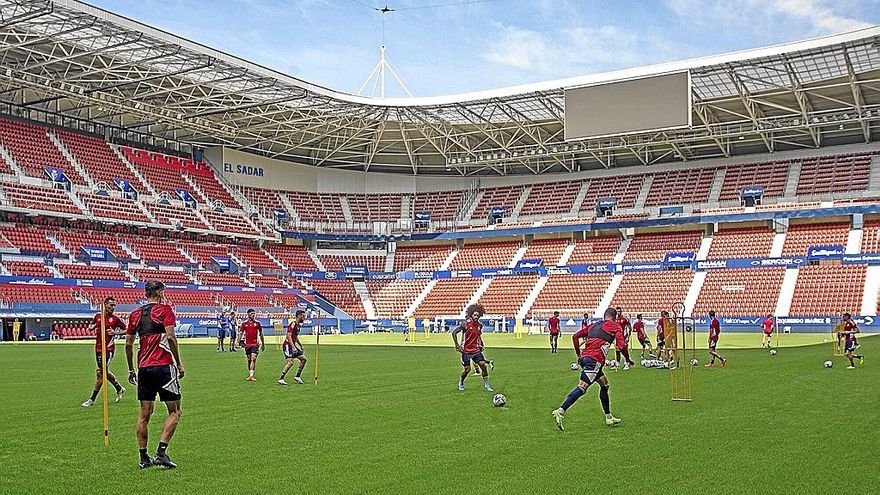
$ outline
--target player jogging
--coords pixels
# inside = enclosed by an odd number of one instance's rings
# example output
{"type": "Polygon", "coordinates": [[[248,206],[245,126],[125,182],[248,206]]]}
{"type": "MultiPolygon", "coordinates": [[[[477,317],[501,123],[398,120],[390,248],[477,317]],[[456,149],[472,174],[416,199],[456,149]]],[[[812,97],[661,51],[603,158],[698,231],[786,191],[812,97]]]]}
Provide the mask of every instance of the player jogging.
{"type": "Polygon", "coordinates": [[[550,341],[551,353],[557,353],[558,341],[560,330],[560,326],[559,311],[554,311],[553,315],[548,321],[547,326],[549,331],[550,337],[550,341]]]}
{"type": "Polygon", "coordinates": [[[240,327],[240,332],[244,341],[244,347],[248,365],[248,371],[249,375],[246,381],[256,381],[254,374],[257,357],[261,351],[265,351],[265,344],[262,326],[260,322],[255,319],[255,309],[248,309],[247,314],[247,320],[242,323],[240,327]]]}
{"type": "Polygon", "coordinates": [[[844,352],[850,364],[846,369],[855,369],[854,358],[859,360],[859,364],[863,364],[865,356],[854,354],[859,346],[856,335],[861,331],[852,319],[851,313],[843,313],[843,321],[844,325],[841,333],[845,340],[844,352]]]}
{"type": "MultiPolygon", "coordinates": [[[[622,328],[625,342],[627,347],[629,346],[632,327],[628,319],[624,316],[620,307],[616,308],[617,316],[616,321],[622,328]]],[[[623,370],[625,371],[629,370],[630,366],[634,364],[629,358],[625,358],[623,370]]],[[[615,349],[616,362],[619,364],[621,360],[621,352],[619,347],[615,349]]]]}
{"type": "MultiPolygon", "coordinates": [[[[107,380],[116,390],[115,403],[120,402],[126,390],[117,380],[109,368],[114,356],[115,346],[115,337],[125,335],[126,328],[122,320],[113,314],[116,305],[114,297],[107,297],[104,301],[104,321],[106,349],[107,380]]],[[[95,350],[97,367],[96,372],[96,380],[91,397],[82,403],[81,407],[90,407],[94,404],[103,382],[101,324],[102,313],[98,312],[94,317],[90,328],[96,332],[96,339],[95,350]]]]}
{"type": "Polygon", "coordinates": [[[644,330],[645,327],[642,314],[637,314],[635,323],[633,323],[633,330],[635,330],[638,340],[641,346],[641,359],[644,359],[645,355],[645,349],[647,348],[649,353],[649,357],[655,357],[650,340],[644,330]]]}
{"type": "Polygon", "coordinates": [[[768,314],[762,322],[761,324],[763,335],[762,347],[770,348],[771,346],[773,330],[774,330],[774,319],[772,314],[768,314]]]}
{"type": "Polygon", "coordinates": [[[711,357],[710,361],[705,367],[715,367],[715,358],[720,359],[722,367],[726,366],[727,360],[717,353],[717,344],[720,332],[720,325],[719,321],[716,317],[715,311],[709,311],[709,316],[711,319],[709,327],[708,347],[708,351],[711,357]]]}
{"type": "Polygon", "coordinates": [[[609,384],[607,377],[602,373],[608,350],[614,344],[629,362],[629,355],[622,329],[616,321],[617,316],[616,309],[608,308],[604,314],[604,320],[577,332],[572,338],[574,348],[582,371],[578,384],[568,395],[560,407],[551,412],[560,431],[564,431],[563,420],[565,412],[583,395],[593,382],[598,382],[600,389],[599,396],[605,416],[607,426],[618,426],[621,421],[610,413],[609,384]],[[584,340],[584,347],[581,351],[581,340],[584,340]]]}
{"type": "Polygon", "coordinates": [[[180,358],[177,340],[174,331],[176,320],[171,307],[162,303],[165,285],[157,281],[148,281],[145,285],[145,293],[148,303],[130,314],[126,340],[126,355],[129,371],[129,382],[138,387],[138,399],[140,403],[140,412],[136,429],[140,458],[139,467],[143,469],[153,465],[174,469],[177,465],[169,459],[166,450],[171,439],[175,432],[181,416],[181,397],[179,379],[184,377],[185,371],[180,358]],[[165,402],[168,412],[154,460],[147,455],[148,428],[157,393],[161,402],[165,402]],[[133,364],[133,347],[136,334],[138,338],[138,368],[136,373],[133,364]]]}
{"type": "Polygon", "coordinates": [[[452,336],[456,351],[461,352],[461,361],[463,368],[458,385],[460,391],[464,391],[464,382],[470,371],[472,362],[480,369],[486,391],[495,392],[490,386],[488,371],[488,362],[483,354],[484,346],[481,336],[482,332],[482,325],[479,320],[486,312],[481,304],[473,304],[467,308],[465,322],[453,329],[452,336]],[[460,345],[457,337],[458,333],[463,333],[463,341],[460,345]]]}
{"type": "Polygon", "coordinates": [[[281,385],[286,385],[285,376],[293,365],[295,359],[299,359],[299,366],[293,381],[299,384],[303,384],[301,377],[302,372],[307,362],[299,337],[301,326],[305,318],[305,312],[302,310],[297,310],[295,314],[294,319],[288,326],[285,340],[282,349],[287,362],[282,371],[279,380],[276,382],[281,385]]]}

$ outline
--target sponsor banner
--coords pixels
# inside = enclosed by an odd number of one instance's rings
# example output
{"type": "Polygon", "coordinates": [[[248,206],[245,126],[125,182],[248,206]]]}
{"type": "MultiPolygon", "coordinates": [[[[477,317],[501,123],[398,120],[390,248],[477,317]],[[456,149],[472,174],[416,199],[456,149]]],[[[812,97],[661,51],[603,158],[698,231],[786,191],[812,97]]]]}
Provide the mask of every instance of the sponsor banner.
{"type": "Polygon", "coordinates": [[[370,272],[368,266],[364,265],[343,265],[343,271],[345,274],[358,275],[366,275],[370,272]]]}
{"type": "Polygon", "coordinates": [[[814,246],[809,248],[807,256],[810,259],[838,259],[843,257],[844,253],[844,246],[840,245],[831,245],[827,246],[814,246]]]}
{"type": "Polygon", "coordinates": [[[691,252],[683,252],[681,253],[667,253],[665,256],[664,263],[668,265],[677,266],[681,266],[690,265],[695,259],[695,253],[691,252]]]}
{"type": "Polygon", "coordinates": [[[52,182],[66,182],[68,181],[63,171],[59,169],[51,167],[47,167],[43,169],[52,182]]]}
{"type": "Polygon", "coordinates": [[[216,257],[211,257],[212,262],[218,269],[223,270],[231,270],[232,262],[230,258],[216,257]]]}
{"type": "Polygon", "coordinates": [[[851,255],[844,255],[842,258],[842,262],[846,264],[866,264],[873,265],[880,264],[880,253],[867,253],[869,254],[851,255]]]}
{"type": "Polygon", "coordinates": [[[664,263],[660,262],[642,262],[638,263],[627,263],[620,265],[616,265],[615,268],[618,273],[636,272],[657,271],[662,271],[664,268],[664,263]]]}
{"type": "Polygon", "coordinates": [[[534,269],[543,266],[543,259],[524,259],[517,262],[516,268],[520,270],[529,269],[534,269]]]}
{"type": "Polygon", "coordinates": [[[185,202],[195,202],[195,198],[192,196],[188,190],[182,188],[178,188],[177,190],[176,188],[176,193],[179,198],[185,202]]]}
{"type": "Polygon", "coordinates": [[[692,269],[698,271],[702,271],[714,269],[724,269],[728,268],[728,260],[719,259],[717,260],[708,260],[698,261],[692,264],[692,269]]]}
{"type": "Polygon", "coordinates": [[[425,211],[421,212],[416,212],[414,216],[414,220],[417,222],[426,222],[430,221],[431,217],[431,212],[429,211],[425,211]]]}
{"type": "Polygon", "coordinates": [[[377,273],[371,272],[367,274],[367,279],[372,280],[394,280],[398,278],[403,278],[398,276],[403,274],[401,272],[400,274],[393,272],[387,272],[377,273]]]}
{"type": "Polygon", "coordinates": [[[288,215],[286,211],[278,209],[274,209],[273,212],[274,216],[278,219],[284,219],[288,218],[288,215]]]}
{"type": "Polygon", "coordinates": [[[100,247],[82,246],[78,259],[93,261],[111,261],[115,259],[107,248],[100,247]]]}
{"type": "Polygon", "coordinates": [[[490,209],[489,216],[493,218],[498,218],[507,216],[508,207],[506,206],[495,206],[490,209]]]}
{"type": "Polygon", "coordinates": [[[575,273],[573,270],[573,267],[562,266],[564,267],[551,267],[547,268],[547,275],[565,275],[575,273]]]}
{"type": "Polygon", "coordinates": [[[745,187],[741,189],[740,198],[753,198],[762,197],[764,193],[764,186],[748,186],[750,187],[745,187]]]}
{"type": "Polygon", "coordinates": [[[597,206],[600,208],[611,208],[616,206],[617,202],[616,197],[608,197],[606,198],[602,198],[597,201],[597,206]]]}
{"type": "Polygon", "coordinates": [[[670,206],[668,207],[660,207],[659,214],[660,216],[664,216],[675,215],[684,213],[684,206],[670,206]]]}
{"type": "Polygon", "coordinates": [[[133,187],[128,180],[116,178],[114,178],[113,181],[117,188],[123,192],[135,192],[133,187]]]}
{"type": "Polygon", "coordinates": [[[515,274],[514,270],[509,268],[504,268],[502,269],[480,269],[471,271],[471,276],[475,278],[491,278],[497,276],[510,276],[515,274]]]}

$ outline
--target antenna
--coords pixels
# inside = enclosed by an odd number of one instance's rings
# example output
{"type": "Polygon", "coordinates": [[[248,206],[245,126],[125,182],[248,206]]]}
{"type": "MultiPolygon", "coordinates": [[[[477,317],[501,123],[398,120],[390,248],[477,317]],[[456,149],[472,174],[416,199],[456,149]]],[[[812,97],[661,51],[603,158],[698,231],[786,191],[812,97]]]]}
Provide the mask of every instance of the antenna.
{"type": "Polygon", "coordinates": [[[382,16],[382,28],[380,50],[380,59],[356,93],[358,95],[363,95],[366,88],[372,83],[372,90],[370,96],[376,96],[376,91],[378,87],[379,92],[378,96],[384,98],[386,95],[385,91],[386,85],[386,74],[390,74],[393,79],[409,98],[415,97],[410,91],[407,86],[398,75],[385,55],[386,48],[385,43],[385,14],[397,11],[386,6],[382,8],[372,8],[382,16]]]}

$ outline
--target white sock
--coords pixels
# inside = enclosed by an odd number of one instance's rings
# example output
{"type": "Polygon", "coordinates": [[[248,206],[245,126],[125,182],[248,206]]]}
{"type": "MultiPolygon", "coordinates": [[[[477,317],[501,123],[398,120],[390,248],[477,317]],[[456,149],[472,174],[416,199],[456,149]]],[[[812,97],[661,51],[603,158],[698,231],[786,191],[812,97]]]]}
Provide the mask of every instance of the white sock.
{"type": "Polygon", "coordinates": [[[254,376],[254,370],[249,370],[249,376],[252,377],[254,376]]]}
{"type": "Polygon", "coordinates": [[[605,414],[606,419],[611,419],[612,417],[612,415],[610,414],[605,414]]]}
{"type": "Polygon", "coordinates": [[[484,385],[484,386],[489,387],[489,377],[487,376],[485,377],[483,377],[484,385]]]}

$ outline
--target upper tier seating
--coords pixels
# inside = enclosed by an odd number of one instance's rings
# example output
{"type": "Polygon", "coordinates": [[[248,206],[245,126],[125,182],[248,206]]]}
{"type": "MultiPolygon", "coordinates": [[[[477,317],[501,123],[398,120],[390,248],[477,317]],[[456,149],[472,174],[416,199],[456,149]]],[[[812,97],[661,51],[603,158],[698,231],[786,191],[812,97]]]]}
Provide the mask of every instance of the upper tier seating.
{"type": "Polygon", "coordinates": [[[38,228],[30,227],[19,225],[13,226],[0,226],[0,231],[13,246],[18,249],[24,254],[32,253],[35,254],[57,254],[58,250],[46,237],[46,231],[38,228]]]}
{"type": "Polygon", "coordinates": [[[568,239],[535,239],[530,242],[522,259],[542,259],[544,266],[553,266],[557,265],[565,249],[569,244],[568,239]]]}
{"type": "Polygon", "coordinates": [[[123,274],[118,267],[75,264],[59,264],[55,265],[66,278],[91,279],[100,280],[117,280],[128,281],[128,277],[123,274]]]}
{"type": "Polygon", "coordinates": [[[113,180],[118,179],[128,181],[135,190],[142,194],[146,194],[149,192],[145,185],[136,177],[128,167],[102,138],[64,131],[55,131],[56,136],[60,139],[68,150],[85,169],[91,178],[97,183],[104,182],[113,190],[118,190],[113,180]]]}
{"type": "MultiPolygon", "coordinates": [[[[96,306],[103,302],[108,297],[113,297],[117,305],[140,305],[146,302],[143,289],[118,288],[84,287],[76,289],[80,295],[96,306]]],[[[128,315],[120,315],[116,314],[126,320],[128,315]]]]}
{"type": "Polygon", "coordinates": [[[524,205],[519,216],[552,214],[567,213],[571,211],[572,207],[583,181],[579,180],[571,181],[539,183],[531,185],[531,189],[524,205]]]}
{"type": "Polygon", "coordinates": [[[143,203],[154,217],[158,223],[166,225],[174,225],[175,220],[180,222],[184,227],[189,228],[208,230],[209,228],[197,215],[193,210],[187,207],[169,205],[151,202],[143,203]]]}
{"type": "Polygon", "coordinates": [[[667,253],[689,252],[694,253],[698,252],[703,235],[703,231],[684,231],[680,232],[646,233],[636,234],[633,238],[624,257],[624,261],[646,262],[657,261],[663,261],[667,253]]]}
{"type": "Polygon", "coordinates": [[[354,318],[361,319],[366,318],[366,314],[360,297],[357,293],[351,280],[328,281],[324,280],[312,280],[308,282],[323,296],[338,306],[344,311],[354,318]]]}
{"type": "Polygon", "coordinates": [[[86,185],[86,180],[79,174],[48,137],[46,127],[29,123],[0,119],[0,140],[5,148],[10,152],[13,158],[20,168],[29,176],[47,179],[48,175],[44,172],[47,167],[58,169],[64,172],[70,182],[74,184],[86,185]]]}
{"type": "Polygon", "coordinates": [[[254,284],[256,287],[265,288],[287,288],[287,287],[282,280],[276,277],[272,276],[267,276],[256,274],[251,274],[247,276],[254,284]]]}
{"type": "Polygon", "coordinates": [[[207,285],[232,286],[246,286],[247,284],[241,277],[235,274],[206,272],[198,272],[194,274],[201,283],[207,285]]]}
{"type": "Polygon", "coordinates": [[[800,267],[795,288],[789,315],[797,316],[840,315],[846,312],[857,316],[861,311],[863,294],[866,276],[866,265],[811,265],[800,267]]]}
{"type": "Polygon", "coordinates": [[[782,254],[784,256],[806,256],[809,248],[815,246],[826,246],[835,245],[846,246],[849,232],[849,223],[817,223],[815,224],[798,224],[790,225],[786,237],[782,254]]]}
{"type": "Polygon", "coordinates": [[[104,195],[81,192],[76,193],[91,212],[97,217],[114,219],[137,222],[149,222],[149,219],[138,206],[135,201],[120,196],[112,195],[104,195]]]}
{"type": "Polygon", "coordinates": [[[810,195],[864,190],[868,188],[871,165],[871,153],[856,153],[803,159],[797,190],[798,195],[810,195]]]}
{"type": "MultiPolygon", "coordinates": [[[[233,308],[234,311],[240,308],[262,308],[275,307],[274,303],[270,301],[267,294],[250,293],[246,292],[239,293],[229,292],[223,292],[218,294],[218,299],[224,306],[233,308]]],[[[268,328],[264,328],[264,334],[272,331],[268,328]]]]}
{"type": "Polygon", "coordinates": [[[54,277],[43,262],[22,261],[4,260],[3,263],[13,276],[36,277],[54,277]]]}
{"type": "Polygon", "coordinates": [[[514,317],[537,282],[539,276],[506,276],[493,278],[486,290],[479,299],[479,303],[483,305],[487,315],[502,315],[506,317],[514,317]]]}
{"type": "Polygon", "coordinates": [[[227,208],[241,209],[242,206],[219,181],[219,180],[208,167],[205,163],[203,170],[209,173],[191,173],[187,176],[196,184],[203,194],[209,205],[219,200],[227,208]]]}
{"type": "Polygon", "coordinates": [[[463,191],[459,190],[453,191],[425,192],[418,192],[415,194],[412,211],[413,213],[430,212],[432,221],[450,221],[454,220],[462,199],[463,191]]]}
{"type": "Polygon", "coordinates": [[[530,317],[550,317],[549,311],[560,311],[560,316],[574,318],[582,318],[585,312],[592,316],[594,310],[601,300],[611,281],[611,274],[580,274],[578,275],[549,275],[546,283],[529,311],[530,317]]]}
{"type": "Polygon", "coordinates": [[[230,258],[229,252],[230,246],[219,245],[215,244],[190,242],[181,242],[179,245],[201,264],[207,267],[213,263],[212,258],[230,258]]]}
{"type": "Polygon", "coordinates": [[[264,244],[264,249],[282,262],[285,267],[289,269],[309,271],[316,271],[317,267],[305,247],[272,243],[264,244]]]}
{"type": "MultiPolygon", "coordinates": [[[[134,165],[141,174],[157,192],[165,192],[177,199],[176,190],[181,189],[186,190],[199,202],[206,202],[181,175],[185,173],[200,185],[202,178],[207,177],[213,179],[213,173],[204,162],[194,162],[193,160],[144,150],[121,146],[120,150],[127,160],[134,165]]],[[[234,206],[238,204],[233,200],[228,205],[234,206]]],[[[225,198],[212,198],[207,199],[222,199],[225,203],[225,198]]]]}
{"type": "Polygon", "coordinates": [[[306,221],[329,222],[345,222],[345,218],[340,200],[338,194],[330,194],[294,191],[286,193],[299,218],[306,221]]]}
{"type": "Polygon", "coordinates": [[[350,193],[345,195],[351,209],[353,220],[357,222],[380,221],[395,221],[401,218],[401,195],[397,194],[352,194],[350,193]]]}
{"type": "Polygon", "coordinates": [[[330,255],[318,255],[328,272],[329,271],[343,271],[344,267],[348,265],[361,266],[367,266],[370,272],[384,272],[387,256],[367,255],[348,255],[344,256],[330,255]]]}
{"type": "Polygon", "coordinates": [[[863,253],[880,253],[880,220],[869,220],[864,222],[863,229],[861,251],[863,253]]]}
{"type": "Polygon", "coordinates": [[[599,236],[597,237],[588,237],[584,240],[579,240],[575,242],[575,248],[566,265],[594,264],[611,263],[621,244],[621,239],[616,236],[599,236]]]}
{"type": "Polygon", "coordinates": [[[135,275],[140,281],[159,281],[166,283],[193,284],[193,281],[187,276],[185,272],[178,270],[163,270],[147,268],[130,268],[129,271],[135,275]]]}
{"type": "Polygon", "coordinates": [[[719,199],[723,201],[738,200],[742,189],[753,186],[764,186],[763,196],[769,198],[783,196],[791,160],[773,162],[730,165],[725,167],[725,175],[719,199]]]}
{"type": "Polygon", "coordinates": [[[164,293],[164,299],[166,303],[172,306],[180,306],[213,307],[217,307],[217,302],[213,293],[205,291],[189,291],[167,290],[164,293]]]}
{"type": "Polygon", "coordinates": [[[453,247],[449,245],[433,245],[417,246],[398,246],[394,256],[394,263],[393,270],[397,272],[404,271],[430,270],[434,271],[439,270],[443,262],[447,258],[453,247]]]}
{"type": "Polygon", "coordinates": [[[16,303],[23,302],[32,303],[79,304],[74,295],[71,287],[48,286],[34,285],[9,285],[0,285],[0,298],[8,305],[15,307],[16,303]]]}
{"type": "Polygon", "coordinates": [[[49,187],[20,183],[3,183],[2,187],[6,195],[12,202],[16,206],[22,208],[65,213],[77,215],[83,215],[83,211],[79,207],[75,205],[66,191],[49,187]]]}
{"type": "Polygon", "coordinates": [[[277,190],[253,187],[239,187],[241,193],[259,212],[263,216],[267,218],[274,218],[274,210],[287,210],[280,198],[278,194],[284,194],[277,190]]]}
{"type": "Polygon", "coordinates": [[[651,206],[675,204],[685,204],[704,203],[708,200],[716,169],[711,168],[676,170],[655,174],[646,201],[646,206],[651,206]]]}
{"type": "Polygon", "coordinates": [[[693,279],[693,272],[686,270],[666,270],[661,272],[632,272],[624,275],[612,301],[612,306],[622,308],[625,313],[632,314],[639,312],[652,312],[657,313],[670,309],[674,303],[684,301],[693,279]]]}
{"type": "Polygon", "coordinates": [[[711,246],[708,254],[707,259],[766,257],[769,256],[775,234],[767,228],[759,227],[757,228],[732,228],[720,230],[713,234],[711,246]]]}
{"type": "Polygon", "coordinates": [[[232,249],[232,253],[239,259],[243,261],[247,266],[253,269],[277,270],[281,270],[281,268],[277,263],[267,256],[265,252],[255,248],[241,248],[237,247],[232,249]]]}
{"type": "Polygon", "coordinates": [[[513,186],[505,186],[482,189],[483,195],[472,216],[472,219],[483,219],[487,218],[490,211],[493,207],[506,207],[508,216],[512,212],[525,186],[521,185],[515,185],[513,186]]]}
{"type": "Polygon", "coordinates": [[[377,317],[383,318],[387,317],[392,318],[400,318],[428,283],[428,280],[393,280],[389,282],[384,281],[370,280],[367,285],[375,310],[377,317]]]}
{"type": "Polygon", "coordinates": [[[464,270],[482,268],[500,268],[507,267],[510,263],[521,244],[515,241],[503,241],[501,242],[490,242],[466,244],[461,248],[455,256],[449,268],[452,270],[464,270]]]}
{"type": "Polygon", "coordinates": [[[416,318],[447,316],[456,316],[462,313],[465,305],[482,282],[482,279],[470,278],[454,278],[450,279],[440,279],[417,308],[414,314],[416,318]]]}
{"type": "Polygon", "coordinates": [[[176,244],[170,241],[162,239],[154,239],[130,237],[124,237],[119,240],[131,249],[144,261],[152,261],[161,263],[180,264],[191,264],[192,262],[179,252],[176,244]]]}
{"type": "Polygon", "coordinates": [[[590,179],[590,184],[587,189],[584,201],[581,206],[580,211],[587,211],[591,212],[595,211],[598,200],[611,197],[616,198],[618,208],[632,208],[635,204],[637,198],[643,181],[643,175],[624,175],[622,176],[614,176],[598,177],[590,179]]]}
{"type": "Polygon", "coordinates": [[[261,235],[245,218],[241,213],[234,210],[226,210],[222,212],[218,212],[211,210],[202,210],[202,213],[214,228],[215,230],[223,232],[237,233],[251,235],[261,235]]]}
{"type": "Polygon", "coordinates": [[[63,230],[55,233],[54,237],[60,242],[76,257],[78,257],[83,247],[95,247],[107,249],[112,255],[118,259],[127,259],[131,257],[117,244],[117,239],[113,236],[105,234],[90,232],[89,233],[69,230],[63,230]]]}
{"type": "Polygon", "coordinates": [[[751,316],[756,317],[774,313],[779,296],[785,271],[784,267],[763,269],[709,270],[693,312],[695,316],[706,316],[710,310],[715,310],[718,317],[741,316],[751,316]]]}

